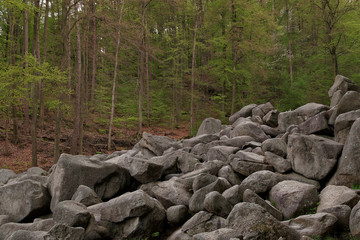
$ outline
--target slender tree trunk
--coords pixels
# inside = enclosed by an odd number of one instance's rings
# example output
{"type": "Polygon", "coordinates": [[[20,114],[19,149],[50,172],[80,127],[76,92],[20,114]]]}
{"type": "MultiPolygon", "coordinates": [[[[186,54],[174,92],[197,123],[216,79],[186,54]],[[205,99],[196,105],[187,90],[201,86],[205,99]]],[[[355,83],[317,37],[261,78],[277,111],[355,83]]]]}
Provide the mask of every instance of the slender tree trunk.
{"type": "Polygon", "coordinates": [[[147,125],[150,126],[150,102],[149,97],[150,93],[149,78],[149,46],[147,34],[147,18],[145,14],[144,15],[144,41],[145,57],[145,61],[146,87],[146,105],[147,121],[147,125]]]}
{"type": "MultiPolygon", "coordinates": [[[[231,113],[229,114],[233,115],[235,110],[236,89],[236,69],[237,63],[236,44],[236,37],[234,32],[233,33],[233,36],[231,37],[232,47],[232,56],[233,64],[232,83],[232,94],[231,113]]],[[[236,18],[236,7],[234,1],[234,0],[231,1],[232,15],[233,32],[235,30],[236,18]]]]}
{"type": "Polygon", "coordinates": [[[115,56],[114,75],[112,89],[112,99],[111,110],[109,128],[108,135],[108,139],[107,146],[108,150],[111,150],[111,142],[112,128],[114,116],[115,108],[115,99],[116,89],[116,85],[118,62],[118,56],[120,44],[120,39],[121,35],[120,24],[121,24],[123,11],[125,0],[122,0],[122,4],[120,12],[119,23],[119,30],[118,28],[116,43],[115,56]]]}
{"type": "Polygon", "coordinates": [[[194,123],[194,94],[195,76],[196,58],[196,41],[197,37],[198,21],[198,15],[196,15],[195,18],[196,18],[195,23],[193,39],[192,58],[191,80],[191,94],[190,113],[190,127],[191,131],[193,131],[194,123]]]}
{"type": "Polygon", "coordinates": [[[143,114],[142,115],[143,101],[144,83],[143,79],[144,65],[143,67],[144,61],[144,54],[142,50],[140,50],[139,53],[139,59],[138,74],[139,88],[139,92],[138,111],[138,136],[141,136],[142,134],[143,114]]]}
{"type": "MultiPolygon", "coordinates": [[[[29,22],[28,13],[26,9],[24,11],[24,54],[25,56],[28,54],[29,48],[29,27],[28,29],[29,22]]],[[[24,104],[25,104],[24,108],[25,120],[25,129],[27,130],[29,126],[29,86],[27,82],[26,84],[25,99],[24,104]]],[[[29,67],[28,66],[28,64],[26,60],[25,62],[25,68],[29,67]]],[[[27,5],[28,1],[29,0],[24,0],[25,5],[27,5]]]]}
{"type": "Polygon", "coordinates": [[[289,67],[290,83],[290,87],[294,86],[293,85],[293,73],[292,56],[292,49],[291,32],[291,17],[292,19],[291,11],[289,6],[289,2],[287,0],[286,2],[287,22],[287,26],[288,44],[288,51],[289,67]]]}
{"type": "Polygon", "coordinates": [[[95,0],[91,0],[91,14],[92,14],[90,26],[91,36],[92,34],[91,38],[92,42],[90,47],[91,51],[91,64],[92,62],[91,70],[92,68],[91,77],[91,97],[90,101],[93,102],[94,102],[95,91],[96,85],[96,50],[97,46],[96,35],[96,15],[95,17],[96,9],[95,0]]]}
{"type": "MultiPolygon", "coordinates": [[[[79,141],[80,137],[81,113],[81,81],[82,83],[81,74],[81,48],[80,29],[80,25],[78,21],[75,26],[76,30],[76,82],[77,80],[76,89],[76,102],[75,111],[74,128],[72,138],[72,144],[71,153],[73,154],[77,154],[80,152],[79,149],[80,144],[79,141]]],[[[75,6],[74,17],[75,15],[75,21],[79,20],[78,19],[78,13],[77,6],[75,6]]]]}
{"type": "Polygon", "coordinates": [[[10,155],[9,144],[9,109],[8,109],[6,114],[5,129],[5,155],[10,155]]]}
{"type": "Polygon", "coordinates": [[[61,124],[62,113],[61,112],[61,107],[59,106],[57,106],[56,117],[55,135],[54,150],[54,164],[56,164],[60,156],[60,147],[59,149],[60,142],[61,124]]]}

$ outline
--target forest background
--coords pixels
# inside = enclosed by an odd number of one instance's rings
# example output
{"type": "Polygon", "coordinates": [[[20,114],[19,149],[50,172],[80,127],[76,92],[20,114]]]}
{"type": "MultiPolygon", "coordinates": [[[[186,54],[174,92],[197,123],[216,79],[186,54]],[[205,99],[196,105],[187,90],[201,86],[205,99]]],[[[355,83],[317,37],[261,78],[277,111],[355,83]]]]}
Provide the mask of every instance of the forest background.
{"type": "MultiPolygon", "coordinates": [[[[203,119],[210,116],[220,119],[226,124],[229,116],[247,104],[271,102],[279,111],[293,109],[307,102],[329,104],[327,92],[337,74],[345,75],[360,84],[360,5],[359,0],[94,0],[0,0],[0,132],[1,154],[19,162],[13,155],[29,144],[32,154],[22,160],[28,167],[39,165],[38,156],[44,142],[51,143],[51,159],[57,160],[61,151],[76,154],[87,152],[93,154],[117,149],[121,146],[139,138],[144,129],[165,128],[170,135],[177,129],[185,129],[186,135],[193,135],[203,119]],[[101,141],[84,144],[93,136],[101,141]]],[[[0,168],[9,167],[0,163],[0,168]]]]}

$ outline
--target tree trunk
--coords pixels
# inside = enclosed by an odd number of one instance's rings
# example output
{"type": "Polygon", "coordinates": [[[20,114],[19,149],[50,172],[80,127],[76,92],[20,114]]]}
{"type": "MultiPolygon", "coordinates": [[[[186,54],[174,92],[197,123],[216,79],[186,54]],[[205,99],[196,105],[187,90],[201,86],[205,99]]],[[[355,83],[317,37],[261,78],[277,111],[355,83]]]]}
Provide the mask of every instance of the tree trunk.
{"type": "Polygon", "coordinates": [[[91,96],[90,100],[93,104],[94,100],[96,84],[96,49],[97,45],[96,36],[96,17],[95,12],[96,14],[96,9],[95,0],[91,0],[91,5],[90,5],[92,17],[91,16],[90,31],[92,36],[91,37],[91,47],[90,45],[91,53],[91,64],[92,62],[91,71],[91,96]]]}
{"type": "MultiPolygon", "coordinates": [[[[76,97],[75,116],[74,123],[74,127],[72,139],[72,144],[71,153],[73,154],[77,154],[80,152],[79,149],[80,144],[79,142],[80,138],[81,112],[81,94],[82,96],[81,85],[82,80],[81,77],[81,47],[80,30],[80,26],[79,22],[77,22],[75,26],[76,30],[76,82],[77,80],[76,87],[76,93],[75,91],[76,97]]],[[[75,21],[78,21],[78,14],[77,6],[76,4],[74,13],[75,19],[75,21]]]]}
{"type": "Polygon", "coordinates": [[[191,80],[191,94],[190,113],[190,129],[191,133],[193,131],[194,123],[194,94],[195,76],[196,58],[196,41],[197,37],[198,21],[198,15],[196,14],[195,18],[195,23],[193,39],[192,58],[191,80]]]}
{"type": "Polygon", "coordinates": [[[293,85],[293,73],[292,56],[292,49],[291,32],[291,12],[290,10],[288,1],[286,1],[286,5],[287,19],[287,26],[288,44],[288,51],[289,67],[290,83],[290,87],[294,86],[293,85]]]}
{"type": "Polygon", "coordinates": [[[147,125],[150,126],[150,102],[149,97],[150,93],[149,80],[149,46],[147,34],[147,18],[144,12],[144,38],[145,60],[145,64],[146,82],[146,105],[147,121],[147,125]]]}
{"type": "Polygon", "coordinates": [[[143,67],[144,61],[144,54],[142,50],[140,50],[139,53],[139,61],[138,72],[139,90],[138,111],[138,136],[141,136],[142,134],[143,115],[142,117],[143,100],[144,84],[143,78],[144,66],[143,67]]]}
{"type": "MultiPolygon", "coordinates": [[[[25,56],[28,54],[29,48],[29,27],[28,29],[29,22],[28,13],[26,9],[24,11],[24,54],[25,56]]],[[[24,104],[25,104],[24,108],[25,120],[25,129],[28,129],[29,127],[29,86],[27,82],[26,84],[25,99],[24,104]]],[[[26,60],[25,62],[25,68],[29,67],[28,66],[28,64],[26,60]]],[[[24,4],[27,5],[28,0],[24,0],[24,4]]]]}
{"type": "Polygon", "coordinates": [[[54,150],[54,164],[56,164],[58,160],[60,155],[60,151],[59,146],[60,142],[61,124],[61,117],[62,119],[61,109],[60,105],[57,106],[56,117],[55,135],[54,150]]]}
{"type": "Polygon", "coordinates": [[[236,38],[235,33],[236,15],[236,7],[234,1],[235,0],[232,0],[231,3],[232,12],[233,36],[231,37],[232,47],[232,56],[233,64],[232,83],[232,94],[231,113],[229,114],[233,115],[235,110],[236,89],[236,73],[237,59],[236,48],[235,44],[236,44],[235,36],[236,38]]]}
{"type": "Polygon", "coordinates": [[[7,155],[5,156],[10,155],[9,144],[9,109],[7,109],[6,117],[5,126],[5,153],[3,154],[7,155]]]}
{"type": "Polygon", "coordinates": [[[116,83],[117,76],[118,58],[118,56],[120,43],[120,39],[121,35],[120,26],[122,18],[123,10],[125,1],[123,0],[122,0],[122,4],[120,12],[119,23],[119,27],[117,35],[116,43],[115,56],[114,75],[113,79],[112,92],[112,99],[111,110],[109,127],[108,136],[107,149],[110,150],[111,150],[111,142],[112,128],[114,116],[115,106],[116,83]]]}

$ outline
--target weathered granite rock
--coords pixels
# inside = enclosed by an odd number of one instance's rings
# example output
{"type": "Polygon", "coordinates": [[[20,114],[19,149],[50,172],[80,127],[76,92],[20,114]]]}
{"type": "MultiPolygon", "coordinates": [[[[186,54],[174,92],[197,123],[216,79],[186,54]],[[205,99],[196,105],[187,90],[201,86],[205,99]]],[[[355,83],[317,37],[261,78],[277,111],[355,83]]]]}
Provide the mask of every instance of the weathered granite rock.
{"type": "Polygon", "coordinates": [[[318,207],[317,208],[317,212],[321,212],[324,208],[325,209],[336,206],[337,205],[347,205],[351,208],[352,208],[357,204],[360,199],[360,196],[353,190],[345,186],[341,186],[329,185],[323,189],[320,193],[320,203],[318,207]]]}
{"type": "Polygon", "coordinates": [[[102,202],[102,201],[94,191],[94,190],[86,186],[82,185],[80,185],[72,197],[71,200],[73,200],[80,203],[86,205],[84,206],[89,206],[97,204],[102,202]]]}
{"type": "Polygon", "coordinates": [[[299,173],[311,179],[320,180],[326,177],[337,163],[337,160],[341,152],[343,145],[337,142],[321,137],[312,135],[293,134],[289,136],[288,143],[288,158],[291,162],[292,168],[295,172],[299,173]]]}
{"type": "Polygon", "coordinates": [[[91,217],[91,215],[87,209],[86,206],[80,203],[76,202],[72,200],[67,200],[61,202],[57,204],[53,212],[53,218],[56,224],[63,224],[72,227],[81,227],[85,229],[87,227],[91,217]]]}
{"type": "Polygon", "coordinates": [[[270,171],[265,170],[263,171],[259,171],[252,174],[245,178],[240,185],[241,189],[246,190],[246,189],[250,189],[254,192],[258,194],[266,193],[267,192],[281,180],[278,176],[278,175],[270,171]]]}
{"type": "Polygon", "coordinates": [[[14,221],[10,216],[6,215],[0,215],[0,226],[5,225],[3,224],[14,222],[14,221]]]}
{"type": "Polygon", "coordinates": [[[205,119],[204,119],[198,130],[197,134],[195,135],[197,136],[205,134],[216,134],[220,132],[221,130],[221,121],[217,119],[213,118],[207,118],[205,119]]]}
{"type": "Polygon", "coordinates": [[[189,219],[191,215],[190,216],[189,209],[184,205],[174,205],[176,206],[172,206],[167,209],[166,212],[167,219],[169,223],[174,225],[178,225],[182,224],[189,219]]]}
{"type": "Polygon", "coordinates": [[[340,114],[360,109],[360,93],[355,91],[349,91],[347,92],[346,92],[339,102],[334,108],[334,110],[331,115],[329,119],[329,124],[333,126],[336,120],[336,119],[340,114]]]}
{"type": "Polygon", "coordinates": [[[265,163],[265,157],[262,155],[257,154],[252,152],[248,152],[240,150],[241,151],[236,152],[236,154],[231,155],[230,158],[231,159],[237,158],[240,161],[245,161],[257,163],[261,163],[261,164],[265,163]]]}
{"type": "Polygon", "coordinates": [[[84,237],[85,231],[83,228],[79,227],[71,227],[64,224],[56,224],[48,233],[45,238],[47,240],[84,240],[84,237]]]}
{"type": "Polygon", "coordinates": [[[278,178],[282,180],[292,180],[309,184],[314,185],[318,191],[321,187],[319,182],[318,181],[307,178],[299,174],[294,172],[289,172],[291,173],[287,173],[283,174],[277,173],[278,174],[278,178]]]}
{"type": "Polygon", "coordinates": [[[304,235],[313,237],[322,236],[326,234],[331,232],[333,230],[338,219],[334,215],[327,213],[319,213],[315,214],[312,214],[300,216],[294,219],[289,220],[284,222],[283,223],[287,225],[301,234],[304,235]]]}
{"type": "Polygon", "coordinates": [[[216,181],[200,189],[195,192],[194,193],[190,199],[189,203],[189,207],[190,211],[195,213],[196,212],[202,211],[204,208],[204,200],[207,194],[213,191],[216,191],[220,193],[221,193],[232,186],[230,184],[226,179],[220,178],[219,177],[216,181]]]}
{"type": "Polygon", "coordinates": [[[19,230],[34,231],[42,231],[46,232],[50,230],[54,225],[54,223],[53,219],[45,219],[47,220],[43,220],[37,221],[33,223],[8,223],[1,226],[0,227],[0,240],[5,240],[13,233],[19,230]]]}
{"type": "Polygon", "coordinates": [[[337,169],[331,180],[330,179],[329,184],[339,185],[343,185],[351,187],[354,184],[360,184],[360,166],[359,162],[360,154],[360,147],[359,149],[360,141],[360,118],[358,118],[353,124],[351,128],[348,136],[345,142],[343,150],[341,156],[339,160],[337,169]]]}
{"type": "Polygon", "coordinates": [[[344,94],[345,93],[341,90],[337,90],[333,95],[330,100],[330,107],[332,108],[337,105],[340,101],[344,94]]]}
{"type": "Polygon", "coordinates": [[[328,121],[329,117],[327,112],[325,111],[321,112],[314,116],[301,123],[298,125],[298,129],[299,133],[306,134],[320,134],[332,136],[333,134],[333,129],[328,125],[328,121]]]}
{"type": "Polygon", "coordinates": [[[352,209],[351,211],[349,225],[352,236],[359,238],[360,236],[360,223],[359,225],[360,219],[360,202],[358,202],[352,209]]]}
{"type": "Polygon", "coordinates": [[[263,122],[269,126],[274,128],[278,126],[278,121],[279,111],[277,110],[272,110],[270,111],[266,114],[265,115],[262,120],[263,120],[263,122]]]}
{"type": "Polygon", "coordinates": [[[214,175],[206,173],[202,173],[195,177],[195,178],[193,182],[192,187],[193,192],[195,192],[204,187],[218,180],[218,178],[214,175]]]}
{"type": "Polygon", "coordinates": [[[141,141],[139,142],[141,147],[149,150],[157,156],[163,155],[164,151],[168,149],[176,144],[176,141],[168,137],[164,136],[159,136],[153,135],[149,133],[143,132],[141,141]]]}
{"type": "Polygon", "coordinates": [[[275,170],[276,172],[283,173],[290,171],[292,168],[291,163],[286,159],[271,152],[265,152],[265,158],[266,162],[272,166],[275,170]]]}
{"type": "Polygon", "coordinates": [[[46,188],[39,183],[30,180],[26,180],[21,182],[9,184],[0,187],[0,214],[10,216],[14,221],[18,222],[31,219],[49,211],[50,197],[46,188]]]}
{"type": "Polygon", "coordinates": [[[268,112],[269,112],[273,110],[274,110],[274,109],[273,105],[269,102],[268,102],[264,104],[261,104],[257,106],[252,109],[252,116],[259,116],[261,120],[268,112]]]}
{"type": "Polygon", "coordinates": [[[261,147],[264,153],[265,152],[271,152],[278,155],[282,157],[286,157],[287,155],[287,145],[285,141],[280,138],[271,138],[273,139],[269,139],[263,142],[261,147]]]}
{"type": "Polygon", "coordinates": [[[229,120],[232,125],[237,119],[241,117],[245,118],[251,116],[252,112],[252,109],[256,107],[258,105],[254,104],[250,104],[244,107],[240,110],[231,116],[230,116],[229,120]]]}
{"type": "Polygon", "coordinates": [[[341,114],[337,117],[335,122],[334,129],[335,141],[339,142],[344,144],[349,133],[352,125],[355,121],[356,119],[360,118],[360,110],[354,110],[356,111],[352,111],[341,114]]]}
{"type": "Polygon", "coordinates": [[[200,233],[193,236],[194,240],[227,240],[236,238],[237,239],[243,239],[242,235],[235,230],[230,228],[222,228],[209,232],[200,233]]]}
{"type": "Polygon", "coordinates": [[[281,212],[268,203],[263,199],[251,190],[250,189],[246,189],[244,192],[243,197],[243,201],[245,202],[254,203],[259,205],[262,207],[269,213],[278,220],[281,221],[283,217],[281,212]]]}
{"type": "Polygon", "coordinates": [[[43,240],[47,234],[47,232],[43,231],[34,231],[22,230],[18,230],[9,236],[6,240],[43,240]]]}
{"type": "Polygon", "coordinates": [[[236,185],[241,184],[241,183],[244,178],[243,176],[235,172],[231,167],[232,166],[226,165],[219,170],[218,175],[220,177],[224,178],[229,181],[230,184],[232,185],[236,185]]]}
{"type": "Polygon", "coordinates": [[[233,170],[239,173],[244,176],[248,176],[256,172],[265,170],[269,171],[273,171],[273,167],[267,164],[263,163],[259,163],[248,161],[241,160],[238,158],[234,158],[230,163],[231,166],[233,170]]]}
{"type": "Polygon", "coordinates": [[[338,219],[336,223],[336,227],[339,229],[344,230],[349,228],[349,221],[350,217],[351,209],[349,206],[345,205],[336,205],[331,207],[323,209],[317,212],[329,213],[333,215],[338,219]]]}
{"type": "Polygon", "coordinates": [[[216,140],[219,140],[219,136],[215,135],[208,134],[204,134],[202,135],[196,136],[192,138],[188,139],[185,139],[183,142],[183,146],[186,147],[193,147],[198,144],[201,143],[205,144],[216,140]]]}
{"type": "Polygon", "coordinates": [[[3,184],[4,185],[11,179],[15,178],[17,176],[16,173],[9,169],[0,169],[0,188],[3,184]]]}
{"type": "Polygon", "coordinates": [[[216,146],[211,148],[210,148],[208,152],[207,153],[207,160],[210,161],[214,160],[218,160],[226,162],[228,161],[229,156],[239,150],[240,149],[236,147],[224,146],[216,146]]]}
{"type": "Polygon", "coordinates": [[[294,230],[284,225],[267,212],[266,210],[257,204],[244,202],[236,204],[229,215],[226,220],[227,226],[234,229],[244,236],[244,239],[270,239],[268,240],[278,239],[281,237],[288,239],[294,239],[292,240],[300,239],[300,235],[294,230]]]}
{"type": "Polygon", "coordinates": [[[335,79],[334,83],[330,89],[329,88],[328,94],[330,98],[334,96],[334,93],[340,90],[343,92],[352,91],[356,91],[360,92],[360,87],[357,85],[351,80],[341,75],[337,75],[335,78],[335,79]]]}
{"type": "Polygon", "coordinates": [[[226,226],[225,224],[226,220],[211,213],[206,212],[204,211],[200,211],[191,218],[186,222],[184,224],[181,228],[182,231],[190,236],[200,233],[213,231],[217,229],[222,228],[226,226]]]}
{"type": "Polygon", "coordinates": [[[273,187],[269,193],[269,197],[270,201],[274,202],[276,208],[280,210],[283,214],[284,218],[288,219],[302,214],[311,208],[315,207],[319,199],[318,193],[316,188],[312,185],[290,180],[288,181],[283,181],[277,184],[273,187]]]}
{"type": "Polygon", "coordinates": [[[251,122],[245,122],[239,124],[234,128],[230,134],[230,136],[231,138],[239,136],[249,136],[255,139],[256,141],[261,142],[262,142],[269,138],[264,132],[258,124],[251,122]]]}
{"type": "Polygon", "coordinates": [[[263,130],[265,134],[272,137],[276,137],[280,135],[282,133],[276,128],[274,128],[267,125],[262,125],[260,126],[262,130],[263,130]]]}
{"type": "Polygon", "coordinates": [[[234,206],[235,205],[243,200],[243,197],[244,189],[242,189],[239,185],[235,185],[225,190],[222,194],[222,195],[228,202],[234,206]]]}
{"type": "Polygon", "coordinates": [[[117,165],[105,162],[87,160],[89,159],[84,156],[74,156],[67,154],[62,154],[60,157],[55,169],[50,175],[48,185],[49,191],[52,197],[51,202],[51,209],[54,209],[57,203],[64,200],[69,200],[77,190],[78,186],[83,185],[87,186],[93,189],[101,199],[109,199],[119,193],[126,190],[130,184],[130,175],[126,170],[119,167],[117,165]]]}
{"type": "Polygon", "coordinates": [[[227,201],[225,197],[224,197],[218,192],[214,191],[207,194],[204,200],[204,209],[211,213],[213,213],[218,216],[226,218],[230,212],[232,208],[232,205],[227,201]]]}
{"type": "Polygon", "coordinates": [[[288,112],[283,112],[279,113],[278,118],[278,127],[279,131],[284,132],[288,129],[289,126],[294,125],[298,125],[304,121],[305,121],[305,117],[299,113],[295,111],[286,111],[288,112]]]}

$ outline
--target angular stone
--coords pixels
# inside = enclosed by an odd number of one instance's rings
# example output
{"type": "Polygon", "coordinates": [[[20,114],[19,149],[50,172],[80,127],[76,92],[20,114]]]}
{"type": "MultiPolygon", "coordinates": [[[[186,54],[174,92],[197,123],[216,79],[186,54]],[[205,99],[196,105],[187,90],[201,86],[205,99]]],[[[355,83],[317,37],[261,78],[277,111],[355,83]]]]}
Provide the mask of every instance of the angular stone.
{"type": "Polygon", "coordinates": [[[84,185],[93,189],[101,199],[109,199],[119,193],[126,190],[130,184],[130,174],[125,170],[112,163],[88,160],[85,156],[74,156],[67,154],[62,154],[60,157],[56,167],[50,175],[48,185],[49,191],[52,197],[51,202],[51,209],[54,209],[57,203],[61,201],[70,199],[80,185],[84,185]]]}
{"type": "Polygon", "coordinates": [[[184,205],[174,205],[176,206],[172,206],[167,209],[166,212],[167,219],[169,223],[174,225],[178,225],[182,224],[190,218],[189,209],[184,205]]]}
{"type": "Polygon", "coordinates": [[[360,92],[360,87],[357,85],[351,80],[341,75],[337,75],[335,78],[335,79],[334,83],[330,89],[329,88],[328,94],[330,98],[334,95],[335,92],[340,90],[343,92],[352,91],[356,91],[360,92]]]}
{"type": "Polygon", "coordinates": [[[331,115],[329,119],[329,124],[333,126],[336,120],[336,119],[340,114],[360,109],[360,93],[358,92],[353,91],[350,91],[346,92],[339,102],[334,108],[334,110],[331,115]]]}
{"type": "Polygon", "coordinates": [[[216,134],[220,132],[221,130],[221,121],[217,119],[213,118],[207,118],[205,119],[204,119],[198,130],[197,134],[195,135],[197,136],[205,134],[216,134]]]}
{"type": "Polygon", "coordinates": [[[268,203],[254,192],[252,190],[248,189],[247,188],[244,192],[243,197],[243,201],[245,202],[254,203],[259,205],[262,207],[269,213],[278,220],[281,221],[283,217],[281,212],[268,203]]]}
{"type": "Polygon", "coordinates": [[[318,213],[316,214],[312,214],[300,216],[294,219],[289,220],[283,223],[300,233],[300,234],[313,237],[321,236],[325,235],[333,230],[338,219],[334,215],[327,213],[318,213]]]}
{"type": "Polygon", "coordinates": [[[236,154],[231,156],[232,159],[237,158],[239,162],[240,161],[245,161],[257,163],[265,163],[265,157],[262,155],[257,154],[255,153],[242,151],[238,151],[236,154]]]}
{"type": "Polygon", "coordinates": [[[85,205],[82,204],[71,200],[67,200],[61,202],[57,204],[53,212],[53,217],[56,224],[64,224],[71,227],[81,227],[85,229],[86,229],[90,220],[91,216],[85,205]]]}
{"type": "Polygon", "coordinates": [[[244,178],[243,176],[237,173],[228,165],[226,165],[219,170],[218,175],[220,177],[227,179],[231,185],[236,185],[241,184],[241,183],[244,178]]]}
{"type": "Polygon", "coordinates": [[[255,104],[250,104],[246,106],[242,108],[242,109],[231,116],[230,116],[229,120],[232,125],[237,119],[241,117],[245,118],[251,116],[252,112],[252,109],[258,105],[255,104]]]}
{"type": "Polygon", "coordinates": [[[321,112],[329,110],[329,106],[323,105],[324,104],[312,103],[308,103],[294,110],[296,112],[305,117],[305,121],[306,120],[316,115],[321,112]]]}
{"type": "Polygon", "coordinates": [[[291,162],[292,168],[294,171],[303,175],[306,177],[317,180],[321,180],[327,176],[336,164],[339,156],[343,147],[343,145],[337,142],[321,137],[313,135],[293,134],[289,136],[288,143],[288,158],[291,162]]]}
{"type": "Polygon", "coordinates": [[[328,121],[329,117],[327,112],[325,111],[324,111],[310,118],[298,125],[298,129],[299,133],[306,134],[306,135],[313,134],[320,134],[332,136],[333,134],[333,129],[328,125],[328,121]]]}
{"type": "Polygon", "coordinates": [[[360,219],[360,202],[358,202],[352,209],[351,211],[349,225],[352,236],[359,238],[360,236],[360,223],[359,225],[360,219]]]}
{"type": "Polygon", "coordinates": [[[267,113],[273,110],[274,110],[274,109],[273,105],[269,102],[268,102],[264,104],[261,104],[257,106],[252,109],[252,116],[258,116],[262,119],[267,113]]]}
{"type": "Polygon", "coordinates": [[[187,221],[181,228],[182,231],[187,234],[191,236],[200,233],[213,231],[220,228],[225,227],[225,219],[204,211],[200,211],[187,221]]]}
{"type": "Polygon", "coordinates": [[[255,141],[262,142],[269,138],[264,132],[259,125],[251,122],[243,122],[245,123],[238,124],[232,131],[230,135],[231,138],[241,136],[249,136],[255,139],[255,141]]]}
{"type": "Polygon", "coordinates": [[[132,160],[131,161],[129,171],[130,175],[134,178],[141,183],[147,183],[155,181],[161,178],[162,174],[162,166],[157,164],[152,163],[144,159],[136,158],[128,158],[132,160]]]}
{"type": "Polygon", "coordinates": [[[41,231],[36,231],[22,230],[18,230],[9,236],[6,240],[43,240],[47,234],[47,232],[41,231]]]}
{"type": "Polygon", "coordinates": [[[193,147],[198,144],[200,143],[204,143],[204,144],[217,140],[219,140],[219,136],[215,135],[211,135],[203,134],[205,135],[200,135],[189,139],[185,139],[183,142],[184,147],[193,147]]]}
{"type": "Polygon", "coordinates": [[[324,208],[325,209],[336,206],[337,205],[347,205],[351,208],[352,208],[359,202],[360,198],[360,196],[353,190],[345,186],[341,186],[329,185],[323,189],[320,193],[320,203],[318,207],[317,208],[317,212],[321,212],[324,208]]]}
{"type": "Polygon", "coordinates": [[[192,187],[193,192],[195,192],[200,189],[216,181],[218,178],[214,175],[206,173],[202,173],[195,177],[195,178],[193,182],[192,187]]]}
{"type": "Polygon", "coordinates": [[[73,200],[80,203],[86,205],[84,206],[89,206],[97,204],[102,202],[102,201],[95,192],[94,190],[86,186],[82,185],[80,185],[72,197],[71,200],[73,200]]]}
{"type": "Polygon", "coordinates": [[[235,239],[233,238],[239,239],[243,239],[242,235],[235,230],[230,228],[222,228],[209,232],[200,233],[193,236],[193,239],[196,240],[222,240],[235,239]]]}
{"type": "Polygon", "coordinates": [[[265,152],[265,159],[267,163],[274,167],[275,171],[282,173],[284,173],[289,171],[292,169],[291,164],[288,160],[275,154],[271,152],[265,152]]]}
{"type": "Polygon", "coordinates": [[[207,153],[207,160],[210,161],[214,160],[218,160],[226,162],[228,161],[229,156],[239,150],[240,149],[236,147],[224,146],[216,146],[211,148],[210,148],[208,152],[207,153]]]}
{"type": "Polygon", "coordinates": [[[349,221],[350,217],[351,209],[349,206],[345,205],[336,205],[328,208],[322,209],[321,210],[317,212],[320,212],[329,213],[335,216],[338,220],[336,224],[337,228],[342,229],[348,229],[349,227],[349,221]]]}
{"type": "Polygon", "coordinates": [[[284,225],[267,212],[266,210],[257,204],[245,202],[236,204],[227,218],[226,221],[228,227],[235,229],[244,236],[244,239],[267,239],[271,240],[278,239],[281,237],[285,237],[286,239],[299,240],[300,236],[296,231],[284,225]]]}
{"type": "Polygon", "coordinates": [[[54,225],[54,223],[53,219],[45,219],[47,220],[42,220],[31,223],[8,223],[0,226],[0,238],[1,240],[5,240],[13,233],[20,230],[33,231],[42,231],[46,232],[50,230],[54,225]]]}
{"type": "Polygon", "coordinates": [[[273,171],[273,167],[267,164],[258,163],[246,161],[243,161],[237,158],[234,158],[231,162],[230,164],[231,166],[234,170],[235,171],[245,176],[248,176],[256,172],[265,170],[272,171],[273,171]]]}
{"type": "Polygon", "coordinates": [[[0,187],[0,214],[7,215],[17,222],[26,220],[30,220],[35,217],[49,211],[50,197],[46,188],[39,183],[30,180],[26,180],[26,181],[4,185],[5,186],[0,187]]]}
{"type": "Polygon", "coordinates": [[[268,151],[278,155],[282,157],[286,157],[287,155],[287,146],[285,141],[280,138],[271,138],[273,139],[269,139],[263,142],[261,147],[263,151],[264,152],[268,151]]]}
{"type": "Polygon", "coordinates": [[[349,135],[351,127],[352,126],[356,119],[360,118],[360,110],[354,110],[356,111],[352,111],[341,114],[337,117],[335,122],[334,129],[335,141],[339,142],[344,144],[348,135],[349,135]]]}
{"type": "Polygon", "coordinates": [[[275,174],[278,174],[278,178],[282,180],[292,180],[296,181],[313,185],[319,190],[321,187],[319,182],[315,180],[310,179],[303,176],[294,172],[290,172],[290,173],[283,174],[277,173],[275,174]]]}
{"type": "Polygon", "coordinates": [[[242,189],[239,185],[235,185],[225,190],[222,194],[225,199],[231,204],[234,206],[235,205],[243,200],[243,197],[244,189],[242,189]]]}
{"type": "Polygon", "coordinates": [[[62,239],[66,240],[68,239],[75,240],[84,240],[85,233],[85,229],[84,229],[80,227],[71,227],[64,224],[56,224],[48,233],[48,234],[45,239],[48,240],[58,240],[62,239]]]}
{"type": "Polygon", "coordinates": [[[227,201],[225,197],[224,197],[218,192],[214,191],[207,194],[204,200],[204,209],[211,213],[213,213],[217,215],[218,216],[226,218],[230,212],[232,208],[232,205],[227,201]]]}
{"type": "Polygon", "coordinates": [[[285,133],[289,126],[294,125],[298,125],[304,121],[305,121],[305,117],[299,113],[295,111],[289,111],[285,112],[281,112],[278,117],[278,130],[285,133]]]}
{"type": "Polygon", "coordinates": [[[267,192],[281,180],[278,175],[270,171],[265,170],[263,171],[259,171],[252,174],[245,178],[240,185],[240,186],[243,190],[250,189],[254,192],[258,194],[262,194],[267,192]]]}
{"type": "Polygon", "coordinates": [[[278,110],[272,110],[268,112],[263,118],[263,122],[267,125],[274,128],[278,126],[278,117],[280,113],[278,110]]]}
{"type": "Polygon", "coordinates": [[[330,103],[330,107],[332,108],[338,104],[343,96],[344,96],[344,92],[340,90],[339,90],[335,92],[331,98],[330,103]]]}
{"type": "Polygon", "coordinates": [[[353,124],[351,128],[348,136],[345,142],[343,150],[341,156],[339,160],[337,169],[335,173],[329,183],[330,184],[339,185],[343,185],[351,187],[354,184],[360,184],[360,166],[359,162],[360,156],[360,147],[359,149],[360,141],[360,118],[358,118],[353,124]]]}
{"type": "Polygon", "coordinates": [[[311,208],[315,207],[319,199],[317,189],[313,185],[302,183],[295,181],[290,180],[286,181],[283,181],[275,185],[270,191],[269,196],[270,201],[274,202],[276,208],[280,210],[283,214],[284,218],[288,219],[302,214],[311,208]]]}
{"type": "Polygon", "coordinates": [[[0,169],[0,188],[3,184],[4,185],[11,179],[15,178],[17,176],[16,173],[9,169],[0,169]]]}
{"type": "Polygon", "coordinates": [[[266,125],[262,125],[260,126],[262,130],[263,130],[265,134],[270,136],[272,137],[276,137],[282,133],[276,128],[271,127],[266,125]]]}
{"type": "Polygon", "coordinates": [[[166,150],[175,145],[176,141],[168,137],[164,136],[159,136],[153,135],[149,133],[143,132],[142,136],[142,140],[139,142],[141,147],[145,148],[149,150],[157,156],[161,156],[164,152],[166,150]]]}

